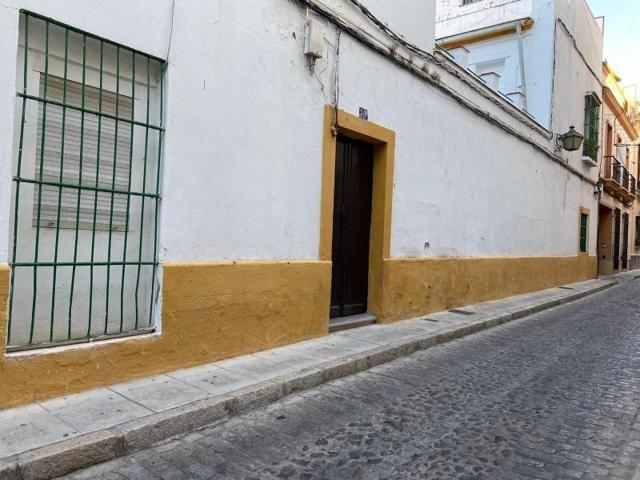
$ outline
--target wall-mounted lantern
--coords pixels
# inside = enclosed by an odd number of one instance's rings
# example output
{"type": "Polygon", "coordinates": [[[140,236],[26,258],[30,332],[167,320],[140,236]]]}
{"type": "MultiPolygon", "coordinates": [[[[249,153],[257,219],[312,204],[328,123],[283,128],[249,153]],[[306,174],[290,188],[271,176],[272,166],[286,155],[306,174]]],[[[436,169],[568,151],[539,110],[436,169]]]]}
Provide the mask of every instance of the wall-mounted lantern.
{"type": "Polygon", "coordinates": [[[576,131],[574,126],[570,126],[569,131],[562,135],[558,135],[557,140],[557,145],[558,149],[563,149],[569,151],[574,151],[578,150],[581,146],[584,139],[584,135],[576,131]]]}

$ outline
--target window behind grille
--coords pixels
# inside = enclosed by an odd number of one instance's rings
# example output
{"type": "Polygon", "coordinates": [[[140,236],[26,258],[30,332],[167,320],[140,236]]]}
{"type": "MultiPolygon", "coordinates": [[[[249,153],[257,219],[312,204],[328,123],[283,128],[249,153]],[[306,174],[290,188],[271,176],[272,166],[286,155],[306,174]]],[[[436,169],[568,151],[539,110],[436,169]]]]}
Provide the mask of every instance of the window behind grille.
{"type": "MultiPolygon", "coordinates": [[[[114,177],[114,151],[116,143],[115,120],[105,117],[100,119],[100,156],[97,155],[98,141],[98,115],[87,113],[83,114],[79,111],[52,104],[47,104],[42,179],[47,182],[87,186],[127,191],[130,166],[131,129],[128,124],[119,123],[117,137],[117,152],[115,158],[115,182],[114,177]],[[62,143],[63,113],[65,118],[64,127],[64,156],[62,143]],[[79,175],[81,159],[82,163],[82,179],[79,175]]],[[[78,229],[93,229],[95,208],[95,230],[107,230],[124,231],[126,223],[127,195],[113,195],[113,216],[111,216],[111,193],[99,192],[96,199],[95,192],[84,190],[80,192],[80,207],[78,211],[78,190],[69,188],[60,189],[56,186],[43,185],[39,226],[55,228],[58,220],[58,206],[60,206],[60,228],[75,229],[78,218],[78,229]]],[[[84,85],[84,105],[86,109],[98,111],[116,116],[116,94],[103,89],[100,108],[100,89],[84,85]]],[[[47,99],[64,102],[64,79],[48,74],[47,79],[47,99]]],[[[66,104],[82,106],[82,83],[66,80],[66,104]]],[[[42,120],[45,104],[40,102],[38,113],[37,142],[35,175],[39,179],[42,150],[42,120]]],[[[119,94],[118,117],[131,118],[132,100],[130,96],[119,94]]],[[[37,226],[38,189],[34,189],[33,226],[37,226]]],[[[44,98],[45,73],[40,73],[40,96],[44,98]]]]}
{"type": "Polygon", "coordinates": [[[599,145],[599,132],[600,110],[600,102],[594,94],[588,94],[585,98],[585,127],[584,125],[585,136],[583,150],[583,155],[597,161],[599,145]]]}
{"type": "Polygon", "coordinates": [[[20,11],[19,38],[17,64],[18,82],[13,169],[10,265],[11,269],[6,348],[10,352],[70,343],[78,343],[154,331],[158,310],[158,236],[163,125],[163,78],[166,64],[163,60],[30,12],[20,11]]]}

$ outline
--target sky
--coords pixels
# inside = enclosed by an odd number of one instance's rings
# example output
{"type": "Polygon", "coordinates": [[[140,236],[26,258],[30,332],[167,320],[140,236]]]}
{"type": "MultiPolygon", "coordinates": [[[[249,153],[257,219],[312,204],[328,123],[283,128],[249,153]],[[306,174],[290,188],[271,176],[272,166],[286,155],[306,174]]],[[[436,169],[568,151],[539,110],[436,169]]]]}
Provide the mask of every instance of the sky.
{"type": "Polygon", "coordinates": [[[587,0],[595,17],[605,16],[604,47],[604,56],[614,71],[622,78],[621,85],[626,86],[640,83],[640,0],[587,0]]]}

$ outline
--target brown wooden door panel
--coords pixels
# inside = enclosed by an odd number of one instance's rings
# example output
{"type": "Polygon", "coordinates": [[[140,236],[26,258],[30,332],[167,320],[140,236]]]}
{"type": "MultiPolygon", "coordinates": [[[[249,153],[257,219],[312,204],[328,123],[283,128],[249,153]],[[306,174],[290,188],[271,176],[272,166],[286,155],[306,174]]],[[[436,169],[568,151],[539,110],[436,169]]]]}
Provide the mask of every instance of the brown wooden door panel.
{"type": "Polygon", "coordinates": [[[614,270],[618,270],[620,266],[620,247],[621,225],[621,212],[619,209],[615,209],[614,214],[614,228],[613,251],[613,266],[614,270]]]}
{"type": "Polygon", "coordinates": [[[629,232],[629,214],[624,213],[622,217],[622,246],[621,251],[622,249],[621,255],[622,269],[628,269],[628,254],[629,232]]]}
{"type": "Polygon", "coordinates": [[[369,253],[373,171],[373,147],[366,143],[353,140],[339,135],[337,143],[334,204],[332,255],[333,266],[332,271],[331,318],[358,314],[367,312],[369,253]]]}

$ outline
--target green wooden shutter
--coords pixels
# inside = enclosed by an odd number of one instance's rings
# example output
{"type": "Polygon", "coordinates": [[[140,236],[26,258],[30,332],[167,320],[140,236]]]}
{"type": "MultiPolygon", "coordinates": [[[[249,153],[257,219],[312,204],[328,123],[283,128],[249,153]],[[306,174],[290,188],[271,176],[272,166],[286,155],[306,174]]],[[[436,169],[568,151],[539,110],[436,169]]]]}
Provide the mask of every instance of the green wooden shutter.
{"type": "Polygon", "coordinates": [[[580,252],[587,252],[588,242],[588,221],[589,215],[585,213],[581,213],[580,224],[580,238],[579,242],[580,252]]]}

